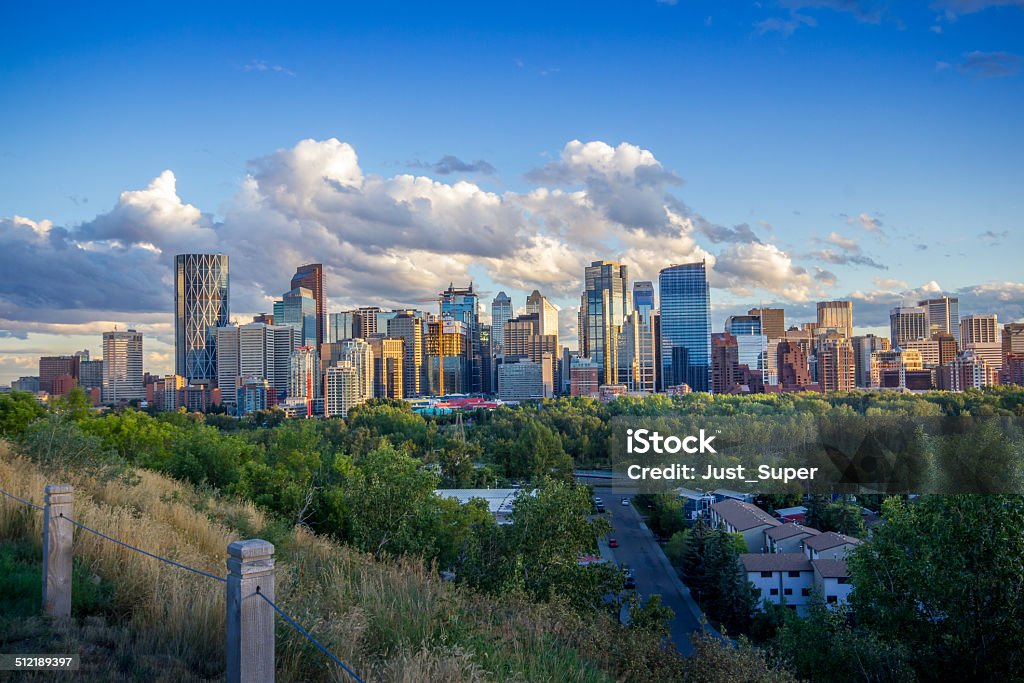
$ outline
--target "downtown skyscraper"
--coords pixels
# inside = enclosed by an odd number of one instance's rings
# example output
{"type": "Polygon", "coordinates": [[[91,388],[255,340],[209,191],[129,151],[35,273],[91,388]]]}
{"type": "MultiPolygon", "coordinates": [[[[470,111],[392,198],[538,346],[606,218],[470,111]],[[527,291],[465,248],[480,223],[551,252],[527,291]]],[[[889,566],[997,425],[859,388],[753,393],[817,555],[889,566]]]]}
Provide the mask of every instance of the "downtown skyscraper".
{"type": "Polygon", "coordinates": [[[694,391],[706,391],[710,390],[711,350],[710,296],[705,261],[697,263],[675,265],[661,270],[659,276],[662,373],[663,390],[668,387],[686,384],[694,391]]]}
{"type": "Polygon", "coordinates": [[[511,299],[504,291],[500,291],[492,301],[491,306],[492,343],[497,354],[504,353],[505,343],[504,335],[505,323],[513,317],[513,308],[511,299]]]}
{"type": "Polygon", "coordinates": [[[229,269],[228,256],[224,254],[180,254],[175,257],[175,373],[184,377],[190,383],[215,383],[217,378],[216,361],[216,328],[229,324],[229,269]]]}
{"type": "Polygon", "coordinates": [[[595,261],[586,268],[584,279],[585,289],[581,297],[581,306],[579,314],[580,355],[597,363],[599,384],[615,384],[618,380],[618,338],[625,320],[631,309],[627,266],[611,261],[595,261]]]}
{"type": "Polygon", "coordinates": [[[325,330],[326,317],[323,265],[318,263],[299,266],[292,278],[290,285],[291,289],[304,288],[310,290],[315,303],[316,316],[315,329],[315,340],[317,349],[324,343],[326,335],[325,330]]]}

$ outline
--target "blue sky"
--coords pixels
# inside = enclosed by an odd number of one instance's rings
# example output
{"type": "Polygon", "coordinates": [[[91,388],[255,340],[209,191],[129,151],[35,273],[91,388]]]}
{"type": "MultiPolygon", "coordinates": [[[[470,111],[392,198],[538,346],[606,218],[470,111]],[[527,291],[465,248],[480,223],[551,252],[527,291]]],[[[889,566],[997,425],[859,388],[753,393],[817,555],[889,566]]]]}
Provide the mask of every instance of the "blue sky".
{"type": "Polygon", "coordinates": [[[779,301],[800,320],[818,298],[853,297],[862,329],[878,329],[887,307],[929,291],[957,292],[967,312],[998,312],[1004,322],[1024,316],[1020,260],[1024,203],[1024,1],[951,0],[915,3],[797,0],[741,2],[619,2],[487,4],[339,3],[321,6],[239,4],[134,6],[7,3],[0,11],[7,32],[0,53],[0,239],[8,256],[0,282],[0,381],[30,373],[37,352],[99,346],[97,330],[112,322],[142,326],[154,371],[167,371],[170,303],[161,287],[174,249],[226,249],[236,261],[233,309],[241,315],[266,308],[300,260],[325,260],[333,305],[410,302],[417,280],[428,297],[437,282],[474,276],[489,293],[506,288],[519,304],[537,286],[563,305],[566,338],[571,338],[581,262],[597,257],[635,259],[637,275],[656,275],[657,257],[715,259],[715,322],[750,303],[779,301]],[[337,171],[359,199],[334,199],[307,185],[337,171]],[[20,282],[73,264],[77,270],[31,297],[19,290],[20,282]],[[110,270],[114,287],[89,297],[90,278],[110,270]],[[540,190],[578,193],[576,205],[532,194],[540,190]],[[440,185],[415,189],[394,180],[409,173],[440,185]],[[475,244],[474,222],[487,225],[494,249],[475,244]],[[665,205],[675,217],[659,227],[642,223],[665,205]],[[174,175],[152,192],[121,197],[148,188],[167,169],[174,175]],[[288,233],[293,241],[264,251],[255,247],[288,233]],[[516,252],[517,243],[533,248],[525,261],[516,252]],[[480,191],[452,191],[460,180],[480,191]],[[374,253],[374,264],[360,263],[359,253],[374,253]],[[760,263],[744,277],[744,259],[760,263]],[[583,141],[574,158],[566,145],[583,141]]]}

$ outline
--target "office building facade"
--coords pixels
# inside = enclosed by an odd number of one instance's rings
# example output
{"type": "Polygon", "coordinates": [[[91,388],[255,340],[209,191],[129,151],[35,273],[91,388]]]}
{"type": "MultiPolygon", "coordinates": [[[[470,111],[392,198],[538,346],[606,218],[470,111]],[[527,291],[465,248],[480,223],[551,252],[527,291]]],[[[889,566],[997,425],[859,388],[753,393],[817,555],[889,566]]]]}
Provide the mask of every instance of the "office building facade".
{"type": "Polygon", "coordinates": [[[229,324],[229,256],[222,254],[180,254],[175,257],[175,373],[182,376],[191,384],[199,383],[212,384],[217,380],[216,357],[216,328],[229,324]]]}
{"type": "Polygon", "coordinates": [[[710,387],[711,364],[710,333],[710,293],[707,280],[706,264],[703,262],[675,265],[661,271],[659,277],[661,358],[663,388],[685,384],[693,391],[708,391],[710,387]]]}

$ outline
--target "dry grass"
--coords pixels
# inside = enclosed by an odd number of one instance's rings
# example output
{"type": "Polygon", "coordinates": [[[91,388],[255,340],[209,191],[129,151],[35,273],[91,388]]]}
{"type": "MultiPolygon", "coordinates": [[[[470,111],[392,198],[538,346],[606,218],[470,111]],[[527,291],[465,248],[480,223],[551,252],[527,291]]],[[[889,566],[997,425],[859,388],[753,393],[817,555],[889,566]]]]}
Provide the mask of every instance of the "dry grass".
{"type": "MultiPolygon", "coordinates": [[[[583,681],[612,680],[566,643],[581,640],[579,629],[597,630],[570,617],[562,618],[556,608],[511,602],[498,610],[494,601],[464,592],[439,580],[431,568],[412,558],[383,562],[300,529],[278,532],[276,583],[279,604],[366,680],[387,682],[520,680],[583,681]]],[[[76,530],[74,552],[96,575],[115,587],[112,616],[106,621],[80,620],[52,627],[64,629],[63,642],[99,658],[110,657],[121,663],[109,680],[180,680],[185,674],[198,680],[223,676],[225,619],[225,585],[130,551],[84,531],[76,530]]],[[[140,471],[134,484],[72,475],[67,483],[75,485],[75,518],[82,523],[128,543],[221,576],[225,575],[226,546],[242,534],[273,533],[273,522],[250,504],[212,496],[155,473],[140,471]]],[[[276,654],[279,681],[348,681],[347,677],[282,620],[278,620],[276,654]]],[[[0,442],[0,488],[40,504],[48,478],[38,465],[17,455],[0,442]]],[[[0,504],[0,539],[30,539],[39,547],[42,515],[9,501],[0,504]]],[[[595,660],[608,660],[608,647],[591,638],[588,649],[595,660]]],[[[39,628],[46,620],[29,620],[25,628],[39,628]]],[[[84,680],[108,680],[99,674],[84,680]]]]}

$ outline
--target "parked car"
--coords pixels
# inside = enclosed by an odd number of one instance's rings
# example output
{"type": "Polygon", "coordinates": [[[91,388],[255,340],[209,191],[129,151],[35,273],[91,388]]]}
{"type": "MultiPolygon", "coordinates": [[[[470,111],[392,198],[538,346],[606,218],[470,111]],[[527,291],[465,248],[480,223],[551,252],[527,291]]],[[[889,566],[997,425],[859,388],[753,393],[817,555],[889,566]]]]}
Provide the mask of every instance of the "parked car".
{"type": "Polygon", "coordinates": [[[621,502],[621,505],[624,506],[628,506],[630,503],[629,498],[623,498],[621,502]]]}
{"type": "Polygon", "coordinates": [[[608,539],[608,546],[611,548],[616,548],[620,545],[619,544],[616,538],[612,537],[608,539]]]}
{"type": "Polygon", "coordinates": [[[627,570],[624,582],[624,588],[629,589],[635,589],[636,587],[635,579],[632,570],[627,570]]]}

